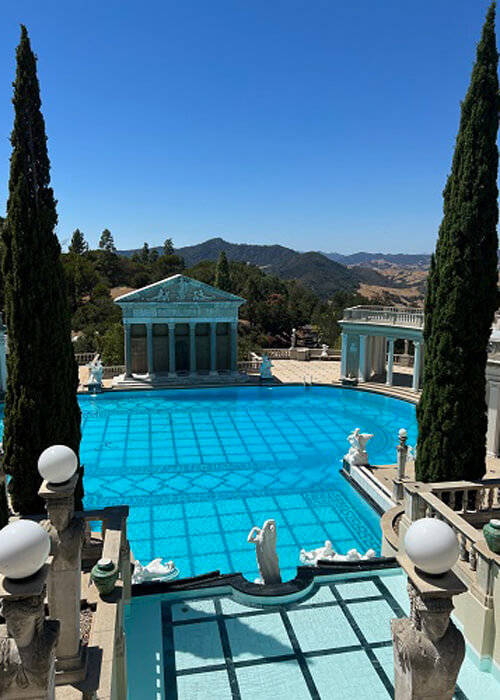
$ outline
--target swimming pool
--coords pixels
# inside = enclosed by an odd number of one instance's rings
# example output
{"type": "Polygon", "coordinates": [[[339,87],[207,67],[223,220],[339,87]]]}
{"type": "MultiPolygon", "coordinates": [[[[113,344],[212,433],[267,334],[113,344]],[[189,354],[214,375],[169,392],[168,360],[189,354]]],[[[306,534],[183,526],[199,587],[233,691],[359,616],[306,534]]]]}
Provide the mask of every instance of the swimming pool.
{"type": "Polygon", "coordinates": [[[344,553],[354,547],[363,552],[380,546],[379,517],[340,475],[341,458],[349,446],[345,437],[356,427],[376,435],[368,445],[372,464],[394,463],[398,429],[403,427],[409,430],[409,444],[416,444],[415,408],[412,404],[376,394],[340,388],[282,386],[125,392],[79,397],[82,413],[81,459],[85,466],[85,508],[95,508],[124,503],[131,505],[128,534],[134,556],[144,563],[157,556],[175,560],[183,577],[220,569],[223,573],[239,571],[251,579],[257,576],[254,546],[247,543],[248,530],[273,516],[277,521],[279,560],[284,580],[294,576],[300,549],[320,547],[329,538],[337,551],[344,553]]]}

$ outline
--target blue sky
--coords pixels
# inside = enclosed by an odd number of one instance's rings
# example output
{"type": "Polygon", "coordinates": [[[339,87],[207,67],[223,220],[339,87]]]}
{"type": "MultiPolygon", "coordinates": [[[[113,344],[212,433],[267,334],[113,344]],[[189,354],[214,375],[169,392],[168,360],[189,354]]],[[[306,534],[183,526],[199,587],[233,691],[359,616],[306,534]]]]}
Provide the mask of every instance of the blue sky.
{"type": "Polygon", "coordinates": [[[442,210],[442,192],[450,166],[459,117],[459,105],[466,91],[488,3],[482,0],[358,0],[354,3],[331,0],[165,0],[161,2],[104,0],[87,2],[5,0],[0,9],[0,211],[5,209],[13,115],[11,101],[19,23],[26,23],[37,58],[52,169],[52,181],[59,204],[59,237],[63,242],[77,226],[94,246],[103,228],[111,229],[120,248],[160,244],[169,235],[179,247],[219,235],[233,242],[280,243],[300,250],[430,252],[434,247],[442,210]]]}

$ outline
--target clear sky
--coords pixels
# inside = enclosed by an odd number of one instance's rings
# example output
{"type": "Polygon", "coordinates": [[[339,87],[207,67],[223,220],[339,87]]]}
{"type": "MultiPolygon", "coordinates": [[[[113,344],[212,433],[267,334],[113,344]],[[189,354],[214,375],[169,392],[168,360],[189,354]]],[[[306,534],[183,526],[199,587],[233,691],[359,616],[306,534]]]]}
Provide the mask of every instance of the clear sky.
{"type": "Polygon", "coordinates": [[[279,243],[301,250],[339,251],[430,252],[434,247],[442,210],[442,190],[449,171],[459,117],[459,105],[466,92],[476,48],[489,1],[481,0],[363,0],[352,2],[332,0],[87,0],[80,2],[63,0],[2,0],[0,14],[0,212],[5,209],[13,115],[11,99],[20,22],[26,24],[36,53],[59,218],[58,235],[64,242],[78,226],[94,246],[103,228],[110,228],[119,248],[161,244],[168,235],[178,247],[219,235],[233,242],[279,243]]]}

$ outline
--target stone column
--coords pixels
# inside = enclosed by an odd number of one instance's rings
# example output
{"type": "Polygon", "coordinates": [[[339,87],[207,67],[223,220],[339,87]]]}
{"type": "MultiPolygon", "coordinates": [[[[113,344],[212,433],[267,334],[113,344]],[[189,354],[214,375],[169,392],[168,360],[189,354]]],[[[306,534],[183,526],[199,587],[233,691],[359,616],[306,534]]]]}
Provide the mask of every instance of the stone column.
{"type": "Polygon", "coordinates": [[[190,375],[196,375],[196,322],[190,320],[189,325],[190,334],[189,337],[190,363],[190,375]]]}
{"type": "Polygon", "coordinates": [[[341,364],[340,377],[341,379],[346,378],[347,364],[347,359],[349,336],[344,330],[341,334],[341,364]]]}
{"type": "Polygon", "coordinates": [[[51,536],[53,561],[48,579],[48,603],[51,616],[60,620],[60,634],[57,646],[57,654],[56,668],[66,684],[81,681],[85,676],[85,662],[80,636],[81,578],[81,557],[85,528],[85,522],[82,517],[74,516],[74,492],[78,479],[78,471],[70,480],[62,484],[51,484],[44,480],[39,490],[39,495],[44,499],[49,519],[43,524],[51,536]]]}
{"type": "Polygon", "coordinates": [[[217,337],[216,333],[217,329],[217,322],[212,321],[210,324],[210,375],[218,376],[217,365],[217,337]]]}
{"type": "Polygon", "coordinates": [[[237,372],[238,368],[237,340],[238,332],[238,324],[236,320],[230,324],[230,369],[232,373],[237,372]]]}
{"type": "Polygon", "coordinates": [[[414,359],[413,376],[412,389],[415,393],[419,390],[420,386],[421,356],[421,351],[422,341],[414,341],[414,359]]]}
{"type": "Polygon", "coordinates": [[[388,354],[387,367],[386,386],[392,386],[393,380],[393,373],[394,351],[394,346],[395,338],[388,338],[388,354]]]}
{"type": "Polygon", "coordinates": [[[455,691],[456,681],[465,653],[465,644],[463,636],[450,619],[450,615],[453,609],[452,597],[468,590],[454,573],[450,571],[440,576],[429,576],[416,570],[407,557],[401,557],[400,563],[408,575],[408,589],[411,607],[409,618],[392,619],[391,626],[394,650],[395,700],[452,700],[455,691]]]}
{"type": "Polygon", "coordinates": [[[131,366],[131,328],[130,324],[126,323],[124,325],[124,351],[125,373],[125,377],[132,377],[131,366]]]}
{"type": "Polygon", "coordinates": [[[169,344],[169,376],[174,377],[176,376],[175,347],[175,322],[168,322],[169,344]]]}
{"type": "Polygon", "coordinates": [[[49,564],[45,564],[38,572],[29,578],[14,580],[0,575],[0,597],[2,601],[2,613],[5,618],[8,636],[4,631],[0,632],[0,645],[2,660],[0,667],[0,697],[4,700],[55,700],[55,651],[60,629],[60,621],[46,618],[44,604],[49,564]]]}
{"type": "Polygon", "coordinates": [[[154,377],[154,358],[153,335],[153,323],[149,321],[146,325],[147,337],[147,372],[149,377],[154,377]]]}
{"type": "Polygon", "coordinates": [[[367,377],[366,367],[367,363],[367,335],[363,334],[359,336],[359,354],[358,377],[359,382],[365,382],[367,377]]]}

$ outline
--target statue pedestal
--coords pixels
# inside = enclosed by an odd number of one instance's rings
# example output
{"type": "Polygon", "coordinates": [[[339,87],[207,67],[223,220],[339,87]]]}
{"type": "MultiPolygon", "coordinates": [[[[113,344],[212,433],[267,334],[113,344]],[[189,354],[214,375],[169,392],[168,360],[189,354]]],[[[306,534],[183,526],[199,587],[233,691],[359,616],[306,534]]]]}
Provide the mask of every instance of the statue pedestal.
{"type": "Polygon", "coordinates": [[[2,611],[7,626],[0,626],[0,647],[2,651],[2,663],[0,669],[0,697],[4,700],[55,700],[55,649],[60,629],[59,621],[46,618],[44,600],[50,564],[46,562],[36,574],[25,579],[13,580],[0,575],[0,597],[2,601],[2,611]]]}
{"type": "Polygon", "coordinates": [[[404,555],[397,559],[408,576],[408,589],[411,606],[410,617],[391,621],[394,650],[395,700],[453,700],[457,678],[465,653],[465,644],[463,636],[450,619],[453,608],[452,597],[465,592],[467,588],[451,570],[440,576],[430,576],[417,570],[411,561],[404,555]]]}
{"type": "Polygon", "coordinates": [[[102,384],[100,383],[87,382],[85,385],[87,388],[89,394],[97,394],[102,393],[103,389],[102,384]]]}

